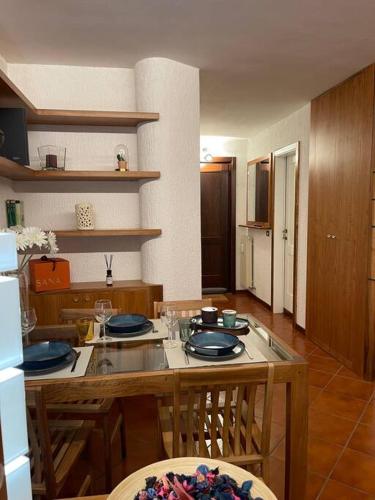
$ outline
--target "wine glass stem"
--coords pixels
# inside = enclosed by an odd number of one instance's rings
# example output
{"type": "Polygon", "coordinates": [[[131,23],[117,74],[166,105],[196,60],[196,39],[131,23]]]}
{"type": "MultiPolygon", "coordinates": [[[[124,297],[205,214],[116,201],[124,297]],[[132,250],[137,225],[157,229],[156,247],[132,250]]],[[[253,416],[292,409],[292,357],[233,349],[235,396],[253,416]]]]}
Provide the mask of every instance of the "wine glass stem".
{"type": "Polygon", "coordinates": [[[171,341],[173,340],[173,337],[172,328],[169,324],[168,327],[168,340],[171,341]]]}
{"type": "Polygon", "coordinates": [[[100,325],[100,338],[103,338],[105,335],[105,322],[102,322],[100,325]]]}

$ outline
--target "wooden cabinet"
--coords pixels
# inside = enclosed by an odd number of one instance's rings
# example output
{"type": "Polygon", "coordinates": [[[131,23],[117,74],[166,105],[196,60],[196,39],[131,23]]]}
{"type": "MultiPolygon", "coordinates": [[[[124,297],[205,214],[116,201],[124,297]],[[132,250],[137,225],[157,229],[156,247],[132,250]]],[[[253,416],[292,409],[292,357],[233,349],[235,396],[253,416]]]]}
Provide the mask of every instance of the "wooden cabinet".
{"type": "Polygon", "coordinates": [[[72,283],[71,288],[67,290],[40,293],[30,292],[30,305],[35,308],[39,325],[57,324],[61,322],[59,316],[61,308],[93,308],[96,300],[101,299],[110,299],[114,308],[118,309],[122,312],[131,312],[144,314],[149,317],[153,317],[153,302],[163,300],[163,294],[162,285],[158,285],[148,284],[138,280],[114,282],[113,287],[106,287],[105,283],[100,282],[84,283],[72,283]]]}
{"type": "Polygon", "coordinates": [[[372,65],[312,101],[311,117],[309,192],[308,264],[307,309],[307,335],[319,345],[328,351],[349,368],[369,378],[373,376],[373,361],[370,354],[371,335],[369,317],[370,297],[369,293],[370,263],[370,243],[372,239],[372,223],[373,133],[375,79],[372,65]]]}

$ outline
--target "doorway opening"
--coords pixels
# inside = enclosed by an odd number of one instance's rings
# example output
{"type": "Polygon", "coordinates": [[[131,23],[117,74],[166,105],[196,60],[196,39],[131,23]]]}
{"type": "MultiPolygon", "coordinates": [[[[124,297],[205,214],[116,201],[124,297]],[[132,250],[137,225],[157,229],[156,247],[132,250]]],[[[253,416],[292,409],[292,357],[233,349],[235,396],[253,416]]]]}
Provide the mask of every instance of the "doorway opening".
{"type": "Polygon", "coordinates": [[[235,237],[236,205],[236,180],[235,173],[236,157],[213,157],[209,161],[201,162],[200,167],[201,193],[201,243],[202,265],[202,294],[219,294],[235,291],[235,237]]]}
{"type": "Polygon", "coordinates": [[[273,154],[273,185],[274,211],[272,251],[272,308],[274,313],[285,313],[292,316],[294,324],[296,324],[297,282],[297,255],[298,233],[298,183],[299,161],[299,142],[277,150],[273,154]]]}

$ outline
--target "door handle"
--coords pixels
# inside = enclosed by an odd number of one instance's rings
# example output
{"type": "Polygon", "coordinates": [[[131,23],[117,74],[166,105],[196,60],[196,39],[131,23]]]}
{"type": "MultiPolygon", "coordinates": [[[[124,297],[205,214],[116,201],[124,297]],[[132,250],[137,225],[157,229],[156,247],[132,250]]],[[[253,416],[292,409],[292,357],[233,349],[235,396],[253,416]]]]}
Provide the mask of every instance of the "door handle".
{"type": "Polygon", "coordinates": [[[332,235],[331,234],[327,234],[327,238],[332,238],[332,235]]]}
{"type": "Polygon", "coordinates": [[[332,240],[333,239],[336,239],[336,235],[331,235],[332,240]]]}

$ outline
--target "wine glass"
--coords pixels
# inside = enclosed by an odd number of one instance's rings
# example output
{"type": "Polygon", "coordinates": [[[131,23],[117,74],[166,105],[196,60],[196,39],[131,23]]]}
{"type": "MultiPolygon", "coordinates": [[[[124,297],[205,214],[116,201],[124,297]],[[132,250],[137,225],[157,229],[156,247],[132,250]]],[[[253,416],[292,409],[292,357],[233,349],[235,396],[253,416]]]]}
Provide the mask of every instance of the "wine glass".
{"type": "Polygon", "coordinates": [[[21,311],[21,322],[22,336],[26,345],[29,341],[28,337],[28,335],[35,327],[37,322],[37,318],[36,313],[34,308],[30,309],[24,310],[21,311]]]}
{"type": "Polygon", "coordinates": [[[177,323],[177,311],[170,307],[166,305],[161,311],[160,317],[162,322],[167,326],[168,332],[168,339],[165,343],[166,348],[174,348],[178,346],[178,342],[175,337],[175,333],[174,328],[177,323]]]}
{"type": "Polygon", "coordinates": [[[106,330],[105,326],[106,322],[108,322],[112,315],[112,304],[110,300],[104,299],[100,299],[95,302],[95,316],[96,320],[100,323],[100,335],[97,341],[106,342],[111,341],[111,337],[106,336],[106,330]]]}

